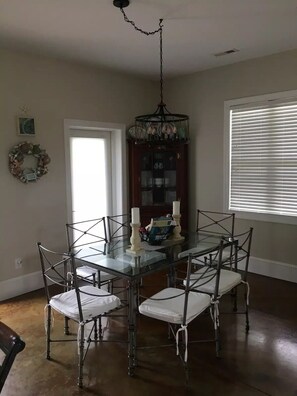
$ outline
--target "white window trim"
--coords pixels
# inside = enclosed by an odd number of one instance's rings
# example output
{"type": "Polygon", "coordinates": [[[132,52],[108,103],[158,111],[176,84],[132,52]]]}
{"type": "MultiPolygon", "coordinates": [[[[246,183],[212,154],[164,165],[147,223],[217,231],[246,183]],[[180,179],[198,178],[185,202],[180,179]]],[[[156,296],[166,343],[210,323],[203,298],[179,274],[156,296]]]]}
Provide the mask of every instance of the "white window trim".
{"type": "MultiPolygon", "coordinates": [[[[224,102],[224,195],[224,210],[230,211],[228,207],[229,199],[230,161],[229,162],[230,152],[230,136],[229,132],[230,126],[230,108],[237,105],[252,104],[258,103],[269,100],[288,99],[297,99],[297,90],[290,90],[292,91],[287,91],[250,97],[229,100],[224,102]]],[[[236,217],[238,218],[268,222],[290,224],[297,224],[297,216],[287,216],[281,215],[250,212],[242,211],[232,211],[236,213],[236,217]]]]}

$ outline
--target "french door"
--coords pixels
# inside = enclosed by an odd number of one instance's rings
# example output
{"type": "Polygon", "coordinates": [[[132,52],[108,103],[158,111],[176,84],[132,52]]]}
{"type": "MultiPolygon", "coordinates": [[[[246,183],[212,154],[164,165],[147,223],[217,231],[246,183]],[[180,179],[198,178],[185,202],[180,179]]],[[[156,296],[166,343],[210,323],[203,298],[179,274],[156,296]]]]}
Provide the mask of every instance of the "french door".
{"type": "Polygon", "coordinates": [[[124,129],[122,125],[116,124],[105,124],[75,120],[65,120],[65,149],[66,171],[67,201],[67,222],[71,223],[98,218],[103,216],[124,213],[126,201],[126,189],[124,185],[126,177],[125,166],[124,167],[125,160],[124,129]]]}

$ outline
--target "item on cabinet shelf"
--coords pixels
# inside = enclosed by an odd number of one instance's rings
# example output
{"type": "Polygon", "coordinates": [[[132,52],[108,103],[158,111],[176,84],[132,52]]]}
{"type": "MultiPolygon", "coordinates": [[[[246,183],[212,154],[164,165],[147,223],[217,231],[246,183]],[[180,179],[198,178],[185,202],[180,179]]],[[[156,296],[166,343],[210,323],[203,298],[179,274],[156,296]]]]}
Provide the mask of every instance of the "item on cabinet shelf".
{"type": "Polygon", "coordinates": [[[151,178],[152,172],[150,171],[141,171],[141,187],[143,188],[152,187],[152,176],[151,178]]]}
{"type": "Polygon", "coordinates": [[[150,245],[158,245],[164,240],[168,238],[172,234],[174,227],[175,229],[175,224],[174,220],[170,215],[151,219],[151,223],[144,228],[140,228],[140,233],[142,241],[147,241],[150,245]]]}
{"type": "Polygon", "coordinates": [[[155,178],[154,180],[156,188],[157,187],[162,187],[163,183],[163,178],[155,178]]]}
{"type": "Polygon", "coordinates": [[[142,191],[142,204],[143,206],[152,205],[153,203],[153,198],[152,191],[150,190],[146,191],[142,191]]]}
{"type": "Polygon", "coordinates": [[[156,170],[160,169],[158,170],[161,170],[163,169],[163,163],[161,162],[156,162],[154,165],[154,169],[156,170]]]}

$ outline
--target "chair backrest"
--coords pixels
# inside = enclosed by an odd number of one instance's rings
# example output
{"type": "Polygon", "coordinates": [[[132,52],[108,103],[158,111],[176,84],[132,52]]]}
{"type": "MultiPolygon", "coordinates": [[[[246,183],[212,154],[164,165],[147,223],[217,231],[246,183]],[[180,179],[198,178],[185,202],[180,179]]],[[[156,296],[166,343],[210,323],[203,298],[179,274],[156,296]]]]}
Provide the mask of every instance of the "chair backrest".
{"type": "Polygon", "coordinates": [[[38,246],[43,280],[44,284],[44,288],[48,304],[53,296],[67,291],[73,286],[73,280],[72,276],[73,272],[76,273],[73,268],[73,261],[72,256],[64,253],[59,253],[48,249],[43,246],[38,242],[37,246],[38,246]]]}
{"type": "Polygon", "coordinates": [[[196,232],[200,232],[219,235],[227,237],[231,237],[234,235],[234,231],[235,213],[229,213],[212,211],[208,211],[197,209],[197,217],[196,232]]]}
{"type": "Polygon", "coordinates": [[[75,257],[73,253],[69,254],[55,252],[46,248],[39,242],[38,247],[44,284],[47,301],[52,307],[57,307],[57,310],[69,318],[74,320],[79,323],[85,323],[91,320],[95,316],[103,314],[120,305],[120,299],[104,290],[91,285],[79,286],[76,270],[75,257]],[[67,292],[65,299],[60,295],[67,292]]]}
{"type": "Polygon", "coordinates": [[[2,322],[0,320],[0,348],[4,357],[0,366],[0,393],[7,377],[13,364],[17,354],[22,351],[25,347],[25,342],[21,340],[18,334],[13,331],[12,329],[2,322]]]}
{"type": "Polygon", "coordinates": [[[130,214],[121,214],[123,215],[107,216],[106,218],[107,222],[108,238],[108,242],[111,242],[117,239],[122,239],[130,237],[131,231],[130,225],[131,221],[131,217],[130,214]]]}
{"type": "MultiPolygon", "coordinates": [[[[253,231],[252,226],[248,231],[235,235],[233,239],[237,241],[237,249],[233,249],[232,254],[230,258],[230,262],[231,266],[236,271],[239,269],[243,270],[244,272],[242,276],[243,281],[246,281],[248,271],[250,255],[252,239],[253,231]],[[242,261],[244,264],[239,265],[242,261]]],[[[224,265],[228,264],[228,262],[224,262],[224,265]]]]}
{"type": "Polygon", "coordinates": [[[220,243],[219,249],[214,253],[212,253],[207,257],[200,254],[191,254],[188,256],[187,267],[187,275],[184,283],[185,287],[185,301],[183,323],[185,326],[186,322],[187,312],[188,296],[190,292],[196,292],[202,286],[215,279],[215,285],[212,297],[213,302],[217,301],[218,297],[219,286],[220,276],[220,272],[222,267],[224,251],[237,242],[229,241],[222,239],[220,243]],[[197,276],[197,266],[201,268],[197,276]],[[193,268],[195,273],[193,278],[193,268]]]}
{"type": "Polygon", "coordinates": [[[106,222],[105,217],[95,218],[97,219],[86,220],[70,224],[66,224],[66,229],[68,245],[68,251],[70,252],[77,248],[84,247],[100,243],[107,243],[107,235],[106,222]]]}

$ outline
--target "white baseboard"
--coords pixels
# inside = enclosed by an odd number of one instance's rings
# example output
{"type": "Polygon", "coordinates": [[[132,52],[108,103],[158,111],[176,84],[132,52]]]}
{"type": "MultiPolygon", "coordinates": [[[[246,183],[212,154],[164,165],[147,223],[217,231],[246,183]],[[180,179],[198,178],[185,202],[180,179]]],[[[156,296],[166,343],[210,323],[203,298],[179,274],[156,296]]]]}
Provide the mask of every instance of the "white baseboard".
{"type": "MultiPolygon", "coordinates": [[[[254,257],[250,257],[249,272],[250,272],[283,280],[297,283],[297,266],[280,262],[271,261],[254,257]]],[[[40,271],[0,282],[0,301],[6,300],[38,289],[43,288],[43,282],[41,272],[40,271]]],[[[242,269],[240,265],[240,269],[242,269]]]]}
{"type": "MultiPolygon", "coordinates": [[[[297,265],[295,265],[263,259],[254,257],[250,257],[249,268],[249,272],[274,278],[278,279],[297,283],[297,265]]],[[[241,265],[239,265],[239,268],[242,269],[241,265]]],[[[244,264],[243,262],[238,264],[244,264]]]]}
{"type": "Polygon", "coordinates": [[[41,271],[36,272],[32,273],[21,276],[3,281],[0,282],[0,301],[6,300],[35,290],[39,289],[44,287],[41,271]]]}

